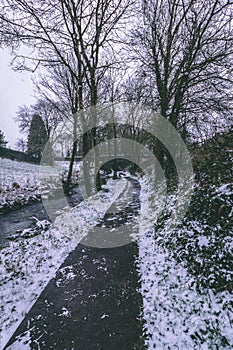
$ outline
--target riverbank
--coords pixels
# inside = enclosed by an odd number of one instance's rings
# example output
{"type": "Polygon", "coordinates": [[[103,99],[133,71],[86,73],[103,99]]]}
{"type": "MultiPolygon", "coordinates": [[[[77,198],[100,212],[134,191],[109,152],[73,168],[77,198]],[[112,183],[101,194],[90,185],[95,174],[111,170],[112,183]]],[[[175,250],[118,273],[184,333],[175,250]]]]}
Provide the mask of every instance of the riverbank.
{"type": "MultiPolygon", "coordinates": [[[[37,203],[41,201],[41,199],[52,198],[56,198],[57,190],[61,187],[62,181],[67,171],[68,162],[56,162],[53,167],[48,166],[44,166],[23,162],[15,161],[8,159],[0,158],[0,193],[1,197],[0,206],[0,214],[5,214],[23,207],[37,203]]],[[[81,163],[75,163],[75,172],[79,170],[81,163]]]]}

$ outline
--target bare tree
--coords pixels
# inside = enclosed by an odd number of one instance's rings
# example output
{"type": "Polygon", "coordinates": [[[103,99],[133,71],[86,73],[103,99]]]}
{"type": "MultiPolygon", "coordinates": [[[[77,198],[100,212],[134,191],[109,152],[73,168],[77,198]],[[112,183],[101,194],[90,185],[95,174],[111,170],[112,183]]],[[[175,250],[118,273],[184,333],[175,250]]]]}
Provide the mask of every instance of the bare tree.
{"type": "MultiPolygon", "coordinates": [[[[2,41],[16,49],[20,44],[27,45],[32,51],[31,56],[21,55],[15,56],[15,67],[19,69],[27,69],[36,70],[39,64],[49,67],[53,64],[61,64],[68,68],[71,75],[75,78],[77,87],[82,88],[82,80],[85,77],[89,90],[89,94],[90,98],[89,105],[96,105],[98,101],[98,85],[100,81],[104,77],[105,73],[115,62],[109,62],[109,58],[112,52],[117,50],[112,45],[122,43],[122,37],[126,35],[124,25],[131,19],[134,2],[130,0],[96,0],[92,1],[82,0],[62,0],[56,3],[50,0],[46,0],[38,4],[33,1],[19,0],[3,0],[1,6],[0,22],[1,26],[0,32],[2,41]]],[[[116,61],[116,55],[113,60],[116,61]]]]}
{"type": "Polygon", "coordinates": [[[26,152],[27,148],[27,141],[22,138],[18,138],[20,139],[17,139],[16,145],[17,149],[18,150],[22,152],[26,152]]]}
{"type": "MultiPolygon", "coordinates": [[[[83,92],[84,80],[80,70],[79,74],[80,78],[80,86],[78,87],[75,77],[69,71],[66,66],[58,64],[49,68],[36,84],[38,94],[41,95],[49,101],[54,100],[58,102],[53,106],[63,117],[63,121],[65,124],[68,120],[72,125],[72,131],[68,131],[69,138],[72,139],[72,147],[71,156],[67,178],[67,182],[70,183],[72,175],[74,161],[77,152],[78,138],[78,134],[81,134],[81,124],[79,125],[78,115],[77,112],[84,107],[82,106],[88,104],[88,96],[83,93],[87,94],[86,88],[84,92],[83,92]]],[[[59,135],[59,140],[63,139],[62,135],[59,135]]],[[[71,65],[71,58],[70,63],[71,65]]]]}
{"type": "Polygon", "coordinates": [[[28,134],[31,122],[34,114],[39,114],[42,119],[44,123],[47,134],[51,141],[53,139],[53,135],[55,132],[59,124],[63,119],[63,114],[59,107],[59,102],[52,100],[44,99],[40,98],[36,103],[28,107],[24,105],[19,108],[14,119],[19,125],[19,128],[21,132],[28,134]]]}
{"type": "MultiPolygon", "coordinates": [[[[27,45],[32,51],[31,56],[17,55],[15,62],[15,66],[19,69],[30,69],[35,72],[39,65],[50,66],[54,64],[61,64],[67,68],[77,90],[77,110],[83,109],[83,84],[85,79],[89,92],[89,106],[95,106],[98,102],[98,89],[99,83],[104,77],[106,72],[113,62],[108,62],[107,58],[114,49],[112,45],[122,43],[122,38],[125,34],[124,25],[131,18],[134,2],[131,0],[62,0],[55,3],[49,0],[38,3],[32,0],[3,0],[0,13],[0,33],[3,41],[7,44],[17,48],[19,44],[27,45]]],[[[96,132],[94,127],[92,133],[92,145],[95,146],[96,142],[96,132]]],[[[92,116],[95,125],[95,112],[92,116]]]]}
{"type": "Polygon", "coordinates": [[[140,63],[138,74],[145,83],[151,89],[154,107],[178,129],[186,136],[191,127],[206,127],[206,121],[211,125],[211,119],[216,115],[226,121],[232,111],[232,78],[231,73],[232,51],[232,2],[228,0],[207,0],[204,5],[202,1],[196,0],[143,0],[140,20],[132,38],[131,49],[136,53],[140,63]]]}

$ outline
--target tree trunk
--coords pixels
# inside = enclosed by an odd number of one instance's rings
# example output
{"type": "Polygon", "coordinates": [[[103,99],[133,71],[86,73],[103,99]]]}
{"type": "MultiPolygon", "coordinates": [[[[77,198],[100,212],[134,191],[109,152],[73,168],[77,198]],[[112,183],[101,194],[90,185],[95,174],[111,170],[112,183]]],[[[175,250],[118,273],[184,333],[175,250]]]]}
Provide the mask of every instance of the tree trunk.
{"type": "Polygon", "coordinates": [[[100,178],[99,173],[99,154],[97,146],[97,141],[96,116],[96,108],[98,99],[97,92],[97,85],[95,79],[95,73],[94,71],[91,77],[91,118],[92,118],[91,122],[92,128],[91,135],[92,141],[91,139],[94,156],[94,176],[96,180],[96,190],[99,191],[101,190],[100,178]]]}
{"type": "Polygon", "coordinates": [[[69,166],[69,169],[67,178],[67,182],[68,188],[71,184],[73,170],[73,167],[75,159],[75,157],[77,153],[77,142],[78,144],[77,137],[77,114],[75,113],[73,113],[73,144],[71,158],[69,166]]]}

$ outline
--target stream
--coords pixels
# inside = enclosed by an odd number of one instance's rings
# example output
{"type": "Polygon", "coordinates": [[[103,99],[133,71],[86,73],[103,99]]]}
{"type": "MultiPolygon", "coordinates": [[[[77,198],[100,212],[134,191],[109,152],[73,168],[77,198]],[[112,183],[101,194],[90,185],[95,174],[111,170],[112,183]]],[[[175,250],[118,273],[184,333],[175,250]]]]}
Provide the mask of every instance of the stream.
{"type": "MultiPolygon", "coordinates": [[[[15,235],[17,231],[21,231],[34,225],[36,220],[32,217],[35,217],[39,220],[54,220],[56,211],[62,209],[64,206],[64,197],[60,198],[50,199],[49,203],[52,209],[50,209],[50,218],[48,215],[44,207],[43,202],[40,202],[33,204],[25,206],[17,210],[11,211],[7,213],[0,214],[0,246],[2,246],[7,242],[8,238],[15,235]]],[[[76,205],[82,201],[82,196],[79,190],[77,188],[74,194],[66,198],[70,206],[76,205]]]]}

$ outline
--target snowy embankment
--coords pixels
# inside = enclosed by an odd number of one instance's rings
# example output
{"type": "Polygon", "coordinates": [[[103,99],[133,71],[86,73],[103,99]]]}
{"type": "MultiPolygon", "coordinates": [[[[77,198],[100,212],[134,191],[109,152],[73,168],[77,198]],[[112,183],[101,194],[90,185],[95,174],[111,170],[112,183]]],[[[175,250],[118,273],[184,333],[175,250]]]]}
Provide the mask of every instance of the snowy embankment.
{"type": "Polygon", "coordinates": [[[125,189],[128,182],[124,179],[115,181],[110,179],[106,185],[108,192],[102,191],[87,200],[80,203],[77,207],[71,208],[65,208],[48,231],[42,230],[40,235],[26,239],[21,239],[9,243],[9,246],[1,250],[0,273],[0,303],[1,307],[0,312],[1,316],[0,325],[0,348],[4,347],[11,336],[44,288],[48,282],[55,274],[58,268],[62,263],[70,252],[75,248],[78,243],[88,232],[91,227],[95,226],[104,215],[107,210],[125,189]],[[74,237],[73,241],[68,237],[74,237]]]}
{"type": "Polygon", "coordinates": [[[38,170],[39,166],[37,165],[5,159],[0,158],[0,191],[1,197],[0,210],[2,211],[7,208],[12,208],[18,205],[28,204],[30,202],[35,201],[40,199],[40,193],[38,177],[38,170]]]}
{"type": "Polygon", "coordinates": [[[10,208],[17,208],[40,200],[42,194],[52,193],[56,189],[57,183],[57,176],[55,172],[52,167],[44,167],[46,174],[46,183],[45,180],[42,186],[41,185],[39,177],[39,171],[40,167],[39,165],[5,159],[0,158],[0,189],[1,197],[0,210],[3,211],[10,208]]]}
{"type": "MultiPolygon", "coordinates": [[[[215,293],[210,289],[197,287],[198,283],[196,278],[188,273],[183,263],[178,263],[172,256],[172,252],[166,248],[166,239],[169,239],[169,232],[166,232],[166,226],[160,231],[155,232],[153,219],[164,204],[162,203],[163,197],[153,191],[153,187],[144,178],[141,182],[141,199],[140,234],[138,238],[139,250],[139,254],[138,265],[141,277],[141,291],[143,298],[143,316],[146,322],[144,331],[146,336],[146,343],[148,350],[157,349],[184,349],[201,349],[205,350],[214,349],[232,349],[233,345],[233,318],[232,297],[229,291],[223,291],[219,293],[215,293]]],[[[200,244],[205,244],[204,239],[200,233],[199,240],[200,244]]],[[[190,243],[194,239],[191,233],[187,232],[190,237],[190,243]]],[[[168,199],[169,206],[173,198],[168,199]]]]}
{"type": "MultiPolygon", "coordinates": [[[[212,271],[208,278],[216,279],[217,273],[226,276],[226,280],[232,276],[232,271],[224,270],[218,259],[228,252],[230,254],[232,247],[232,237],[225,235],[219,246],[217,239],[220,232],[220,226],[216,224],[216,230],[199,219],[186,221],[185,224],[172,231],[167,226],[159,228],[155,231],[154,227],[158,214],[164,206],[165,197],[157,191],[143,178],[141,182],[141,214],[138,219],[140,231],[136,238],[139,246],[139,257],[137,262],[141,277],[141,291],[143,298],[143,316],[146,322],[144,329],[148,350],[157,349],[198,349],[231,349],[233,345],[233,322],[232,295],[226,289],[219,292],[200,286],[200,278],[188,273],[185,262],[185,256],[193,254],[198,263],[206,261],[207,248],[214,252],[214,260],[210,260],[212,271]],[[180,258],[180,263],[173,257],[175,252],[180,258]],[[210,230],[212,235],[206,235],[210,230]],[[174,248],[168,249],[168,245],[174,248]]],[[[40,235],[26,239],[10,242],[9,246],[1,250],[0,273],[0,312],[1,316],[0,325],[1,333],[0,348],[4,346],[25,315],[48,282],[54,275],[57,269],[74,247],[103,216],[108,208],[125,188],[126,184],[125,179],[117,182],[112,181],[108,182],[109,192],[101,192],[87,201],[82,202],[77,207],[64,209],[57,218],[53,226],[48,230],[42,230],[40,235]]],[[[38,166],[28,164],[28,169],[21,162],[16,166],[14,161],[14,168],[9,176],[10,166],[3,179],[1,173],[1,183],[6,182],[6,186],[18,181],[22,190],[25,182],[26,194],[32,184],[34,195],[37,183],[38,166]],[[23,168],[17,174],[16,170],[18,166],[23,168]],[[27,178],[31,184],[27,187],[27,178]]],[[[229,185],[226,184],[211,190],[220,203],[220,210],[223,211],[228,202],[224,197],[232,194],[229,185]]],[[[165,205],[170,211],[175,210],[175,196],[168,196],[165,205]]],[[[220,224],[225,227],[226,222],[220,224]]]]}
{"type": "MultiPolygon", "coordinates": [[[[10,160],[8,159],[0,158],[0,193],[1,197],[0,208],[0,212],[11,208],[15,209],[20,207],[37,201],[41,199],[41,196],[52,195],[57,188],[61,180],[62,175],[66,170],[67,166],[66,162],[56,162],[53,167],[47,166],[41,166],[34,164],[10,160]],[[43,184],[40,177],[42,172],[43,176],[43,184]]],[[[75,164],[77,168],[80,164],[75,164]]]]}

